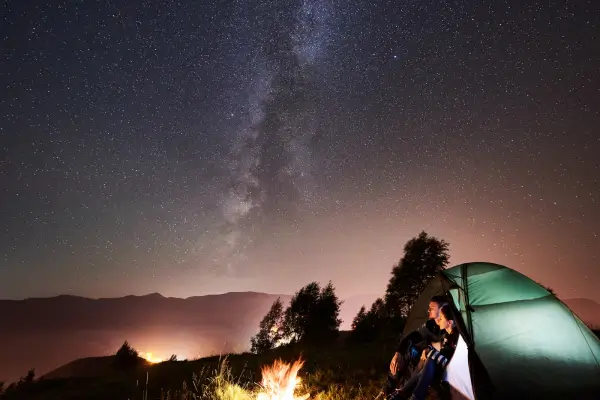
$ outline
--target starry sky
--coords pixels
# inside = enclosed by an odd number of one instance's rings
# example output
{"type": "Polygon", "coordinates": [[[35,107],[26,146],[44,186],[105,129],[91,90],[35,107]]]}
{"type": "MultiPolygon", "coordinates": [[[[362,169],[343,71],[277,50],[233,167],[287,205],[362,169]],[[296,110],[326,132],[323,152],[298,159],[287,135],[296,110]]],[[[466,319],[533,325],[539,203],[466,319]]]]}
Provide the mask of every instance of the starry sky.
{"type": "Polygon", "coordinates": [[[600,45],[600,9],[596,1],[397,0],[393,1],[340,0],[128,1],[123,0],[34,2],[25,0],[2,2],[0,16],[0,298],[14,298],[66,294],[107,297],[156,292],[178,297],[246,290],[292,293],[308,282],[332,280],[341,298],[363,293],[382,293],[405,242],[423,230],[450,243],[451,263],[487,261],[505,264],[552,288],[564,298],[585,297],[600,301],[600,45]]]}

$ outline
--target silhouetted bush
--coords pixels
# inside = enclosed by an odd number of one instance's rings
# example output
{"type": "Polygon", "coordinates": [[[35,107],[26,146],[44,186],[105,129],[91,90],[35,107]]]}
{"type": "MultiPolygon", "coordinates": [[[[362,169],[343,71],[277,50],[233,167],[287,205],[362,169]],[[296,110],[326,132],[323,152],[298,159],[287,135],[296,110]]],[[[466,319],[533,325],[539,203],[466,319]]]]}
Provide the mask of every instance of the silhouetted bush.
{"type": "Polygon", "coordinates": [[[116,353],[115,360],[116,364],[119,368],[126,369],[135,368],[139,362],[139,358],[137,350],[130,346],[126,340],[116,353]]]}

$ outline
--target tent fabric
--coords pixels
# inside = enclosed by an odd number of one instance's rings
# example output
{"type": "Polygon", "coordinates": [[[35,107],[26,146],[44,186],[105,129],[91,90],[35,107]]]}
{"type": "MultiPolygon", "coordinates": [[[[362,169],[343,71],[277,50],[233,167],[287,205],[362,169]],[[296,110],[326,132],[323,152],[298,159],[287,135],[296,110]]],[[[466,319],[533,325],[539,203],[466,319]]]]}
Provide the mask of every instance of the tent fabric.
{"type": "Polygon", "coordinates": [[[496,264],[479,262],[463,264],[447,269],[429,283],[415,304],[407,320],[405,332],[419,327],[427,318],[427,306],[430,298],[435,295],[444,294],[452,298],[458,317],[457,324],[466,352],[456,353],[455,357],[459,356],[447,376],[454,391],[460,393],[460,397],[472,399],[503,398],[555,398],[600,399],[600,341],[571,310],[552,294],[531,279],[509,268],[496,264]]]}
{"type": "Polygon", "coordinates": [[[514,270],[492,264],[491,265],[485,264],[487,270],[483,273],[481,263],[473,263],[458,266],[443,272],[447,277],[452,280],[468,292],[469,305],[473,307],[515,301],[531,300],[552,295],[551,293],[535,282],[514,270]],[[468,288],[463,287],[465,279],[468,283],[468,288]],[[463,276],[463,270],[467,270],[466,276],[463,276]],[[476,273],[471,272],[472,268],[478,272],[476,273]]]}
{"type": "Polygon", "coordinates": [[[576,322],[572,313],[553,298],[549,297],[539,299],[506,303],[475,308],[472,317],[476,351],[488,372],[498,394],[505,398],[515,392],[530,397],[550,398],[557,396],[567,396],[578,391],[580,385],[590,385],[600,387],[600,369],[586,339],[582,334],[581,328],[576,322]]]}
{"type": "Polygon", "coordinates": [[[444,379],[459,393],[461,398],[471,400],[475,400],[469,368],[468,353],[468,348],[462,336],[459,336],[459,338],[455,352],[444,374],[444,379]]]}

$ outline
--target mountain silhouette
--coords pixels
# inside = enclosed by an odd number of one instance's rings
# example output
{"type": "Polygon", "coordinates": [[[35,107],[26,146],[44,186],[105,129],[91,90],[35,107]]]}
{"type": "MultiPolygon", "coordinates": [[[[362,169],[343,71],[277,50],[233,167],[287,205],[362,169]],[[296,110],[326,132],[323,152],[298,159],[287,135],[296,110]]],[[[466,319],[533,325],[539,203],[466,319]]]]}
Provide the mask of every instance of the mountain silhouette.
{"type": "Polygon", "coordinates": [[[141,296],[93,299],[68,295],[45,298],[33,298],[22,300],[0,300],[2,355],[0,359],[0,381],[14,381],[34,367],[38,376],[76,359],[88,357],[113,355],[126,339],[143,357],[149,352],[153,353],[153,357],[164,358],[176,353],[181,360],[248,349],[251,336],[256,333],[260,321],[278,296],[286,304],[292,296],[249,292],[233,292],[224,294],[191,297],[186,299],[165,297],[157,293],[141,296]]]}

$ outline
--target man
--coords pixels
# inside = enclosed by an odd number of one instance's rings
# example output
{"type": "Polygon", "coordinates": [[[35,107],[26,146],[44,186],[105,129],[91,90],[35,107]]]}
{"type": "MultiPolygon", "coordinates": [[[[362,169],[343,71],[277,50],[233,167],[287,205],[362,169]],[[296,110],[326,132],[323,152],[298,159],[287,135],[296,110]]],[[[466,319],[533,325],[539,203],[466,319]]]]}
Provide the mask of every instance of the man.
{"type": "Polygon", "coordinates": [[[432,346],[439,349],[444,333],[435,321],[439,316],[441,307],[446,305],[448,300],[443,296],[433,296],[430,301],[428,311],[428,320],[418,329],[410,333],[401,340],[396,352],[390,364],[390,368],[387,381],[383,391],[386,397],[392,395],[400,383],[409,378],[412,374],[413,370],[417,369],[423,365],[418,365],[420,360],[424,360],[429,347],[432,346]]]}
{"type": "Polygon", "coordinates": [[[429,387],[436,381],[440,381],[442,376],[454,354],[458,341],[459,335],[455,325],[455,319],[454,314],[449,304],[445,304],[440,310],[439,316],[436,321],[441,330],[446,333],[444,336],[441,348],[437,348],[430,346],[426,349],[425,362],[419,373],[414,375],[405,382],[401,388],[394,393],[390,400],[425,400],[429,387]]]}

